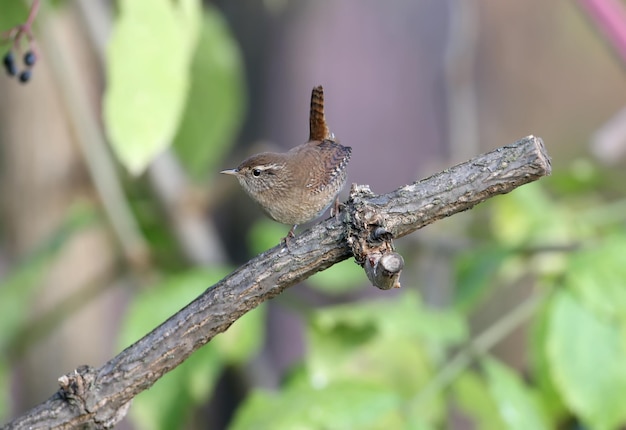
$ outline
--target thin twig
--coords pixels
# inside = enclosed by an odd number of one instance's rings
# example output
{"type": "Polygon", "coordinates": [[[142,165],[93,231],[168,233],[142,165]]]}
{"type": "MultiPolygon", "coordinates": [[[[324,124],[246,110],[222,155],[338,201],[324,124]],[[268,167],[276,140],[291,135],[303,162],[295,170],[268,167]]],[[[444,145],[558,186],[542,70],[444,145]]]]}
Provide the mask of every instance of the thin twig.
{"type": "Polygon", "coordinates": [[[122,185],[119,171],[107,146],[106,139],[97,114],[93,109],[88,97],[89,91],[85,91],[82,86],[76,84],[82,81],[80,64],[66,52],[59,48],[57,28],[50,22],[45,22],[41,27],[42,41],[48,54],[47,59],[54,73],[64,99],[64,106],[68,113],[68,119],[76,134],[76,138],[84,157],[89,173],[103,205],[105,212],[111,223],[112,228],[127,260],[135,270],[140,273],[150,265],[149,248],[127,200],[122,185]]]}
{"type": "Polygon", "coordinates": [[[475,338],[464,348],[455,355],[427,384],[410,403],[412,407],[419,409],[429,404],[432,399],[443,391],[465,370],[472,364],[476,357],[482,356],[507,336],[521,324],[530,318],[538,307],[545,300],[545,294],[536,294],[520,304],[509,313],[488,328],[475,338]]]}
{"type": "Polygon", "coordinates": [[[13,42],[14,47],[19,47],[19,42],[24,34],[30,43],[34,42],[34,38],[32,34],[32,26],[39,10],[40,0],[34,0],[29,11],[26,21],[22,24],[20,24],[6,31],[1,34],[0,39],[6,39],[13,42]]]}

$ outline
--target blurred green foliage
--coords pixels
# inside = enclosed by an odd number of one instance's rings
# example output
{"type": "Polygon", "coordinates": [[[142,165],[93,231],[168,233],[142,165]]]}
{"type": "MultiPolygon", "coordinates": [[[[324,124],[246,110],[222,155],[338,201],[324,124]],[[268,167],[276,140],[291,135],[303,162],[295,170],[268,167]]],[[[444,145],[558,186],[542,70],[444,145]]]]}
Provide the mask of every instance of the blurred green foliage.
{"type": "MultiPolygon", "coordinates": [[[[584,205],[591,195],[585,193],[560,199],[550,194],[546,189],[563,187],[564,179],[558,174],[542,183],[527,185],[505,196],[498,197],[476,211],[477,235],[481,245],[456,255],[456,306],[437,312],[427,309],[408,291],[393,300],[343,305],[315,311],[307,319],[309,344],[303,367],[286,382],[279,393],[254,392],[240,409],[231,428],[238,429],[297,428],[317,429],[330,428],[446,428],[450,404],[455,406],[481,429],[546,429],[577,421],[594,429],[616,428],[626,423],[626,410],[621,406],[619,394],[625,391],[626,329],[623,307],[626,284],[624,253],[626,215],[620,203],[604,204],[593,195],[594,205],[584,205]],[[453,347],[470,354],[473,341],[464,323],[497,288],[530,279],[544,298],[532,316],[528,343],[529,377],[522,379],[516,370],[486,355],[479,356],[480,370],[465,365],[449,386],[437,385],[433,394],[430,383],[449,370],[449,352],[453,347]],[[331,396],[336,385],[357,387],[365,383],[374,384],[387,403],[376,397],[353,399],[349,407],[333,410],[332,416],[311,415],[299,406],[304,401],[311,405],[326,404],[320,398],[331,396]],[[364,426],[358,419],[363,410],[378,411],[364,426]],[[431,390],[425,407],[419,394],[431,390]],[[390,405],[391,411],[380,404],[390,405]]],[[[494,324],[507,324],[506,314],[494,324]]],[[[589,176],[589,180],[598,181],[598,176],[589,176]]]]}
{"type": "Polygon", "coordinates": [[[462,373],[454,383],[452,394],[456,404],[463,413],[472,418],[476,428],[484,430],[503,430],[507,428],[503,419],[499,413],[496,401],[488,390],[487,381],[478,373],[470,370],[462,373]]]}
{"type": "MultiPolygon", "coordinates": [[[[150,430],[161,429],[184,428],[185,419],[194,407],[206,402],[212,393],[220,373],[226,365],[239,365],[257,352],[264,337],[264,308],[260,307],[243,316],[232,325],[227,332],[218,336],[209,344],[197,351],[181,365],[161,378],[151,389],[143,392],[134,399],[131,416],[137,427],[150,430]]],[[[228,273],[227,267],[219,269],[196,269],[170,276],[151,288],[137,295],[128,311],[122,327],[121,348],[126,347],[143,336],[194,299],[228,273]]]]}
{"type": "Polygon", "coordinates": [[[120,161],[134,174],[140,174],[154,158],[169,146],[177,131],[185,106],[190,85],[190,67],[199,36],[202,15],[200,2],[196,0],[183,0],[176,2],[164,0],[119,2],[119,11],[107,50],[107,87],[103,103],[103,115],[109,140],[120,161]]]}
{"type": "Polygon", "coordinates": [[[403,405],[419,391],[432,373],[436,362],[443,357],[442,349],[466,336],[463,320],[451,312],[432,312],[423,307],[416,295],[409,292],[396,300],[384,302],[368,302],[330,307],[313,312],[308,319],[308,352],[301,370],[288,379],[280,393],[269,393],[264,390],[255,391],[236,415],[232,429],[305,428],[405,428],[407,420],[418,417],[442,418],[443,408],[406,409],[403,405]]]}
{"type": "Polygon", "coordinates": [[[401,403],[397,393],[387,385],[364,381],[354,380],[343,382],[334,382],[319,388],[303,385],[287,386],[278,393],[263,391],[254,392],[243,407],[230,428],[236,430],[253,429],[275,429],[280,430],[303,429],[343,429],[366,428],[370,429],[401,428],[401,421],[397,414],[401,403]]]}
{"type": "Polygon", "coordinates": [[[28,311],[43,284],[42,282],[50,266],[61,253],[65,246],[78,234],[88,228],[101,225],[102,221],[95,207],[78,204],[70,208],[63,223],[59,225],[56,231],[26,258],[16,264],[8,274],[0,280],[0,419],[7,416],[11,404],[10,369],[16,358],[11,355],[18,349],[18,344],[30,341],[19,336],[31,322],[32,316],[28,311]]]}
{"type": "Polygon", "coordinates": [[[190,88],[185,109],[174,142],[174,149],[189,173],[197,179],[204,179],[206,172],[219,171],[218,166],[230,148],[242,124],[246,102],[243,67],[243,61],[237,45],[220,14],[211,7],[205,7],[203,18],[201,24],[199,39],[190,69],[190,88]]]}
{"type": "Polygon", "coordinates": [[[120,10],[108,48],[107,63],[108,85],[104,100],[104,118],[111,143],[121,163],[133,173],[141,173],[154,158],[173,143],[178,156],[193,176],[200,177],[208,170],[214,169],[231,144],[241,124],[245,106],[243,66],[238,47],[218,12],[209,6],[202,9],[199,0],[183,0],[176,2],[159,0],[120,2],[120,10]]]}
{"type": "MultiPolygon", "coordinates": [[[[253,388],[231,421],[231,429],[371,429],[394,428],[425,429],[450,428],[450,410],[460,413],[482,429],[555,429],[569,421],[595,429],[611,429],[626,425],[626,413],[621,396],[626,390],[626,226],[626,201],[611,202],[596,190],[617,186],[589,161],[576,160],[549,178],[489,201],[473,212],[472,246],[454,256],[455,295],[448,309],[430,310],[410,288],[392,298],[324,307],[304,314],[307,348],[305,357],[275,392],[253,388]],[[544,297],[531,319],[527,347],[528,369],[515,369],[476,348],[467,321],[494,293],[524,280],[544,297]],[[473,356],[448,385],[432,383],[449,370],[451,350],[473,356]]],[[[231,147],[242,122],[246,103],[243,64],[236,42],[218,11],[195,0],[137,0],[121,3],[107,57],[108,83],[104,105],[106,127],[120,162],[132,172],[139,172],[170,144],[191,176],[198,178],[213,169],[231,147]]],[[[209,400],[224,367],[242,367],[257,354],[265,339],[263,306],[247,314],[135,400],[130,412],[136,428],[157,429],[185,428],[194,409],[209,400]]],[[[122,347],[136,341],[228,273],[229,267],[190,269],[178,262],[163,266],[162,281],[134,296],[121,331],[122,347]]],[[[27,322],[26,310],[49,263],[76,232],[98,219],[91,208],[73,210],[55,235],[0,282],[0,348],[4,352],[27,322]]],[[[346,261],[310,279],[310,286],[330,296],[360,288],[366,281],[361,269],[346,261]]],[[[164,221],[154,215],[155,202],[132,199],[136,214],[154,248],[170,248],[170,236],[162,234],[164,221]]],[[[287,228],[263,219],[250,232],[250,249],[255,253],[277,245],[287,228]]],[[[22,22],[27,12],[23,2],[0,0],[0,29],[22,22]]],[[[0,417],[8,414],[10,357],[0,356],[0,417]]],[[[494,325],[506,324],[507,314],[494,325]]]]}
{"type": "Polygon", "coordinates": [[[535,429],[540,430],[547,430],[555,427],[548,424],[541,406],[538,402],[532,389],[526,386],[519,376],[510,368],[493,359],[485,358],[482,363],[490,396],[495,403],[501,419],[506,429],[517,430],[535,429]]]}
{"type": "Polygon", "coordinates": [[[24,22],[28,14],[28,7],[25,2],[10,0],[0,0],[0,10],[3,10],[0,14],[0,33],[1,33],[24,22]]]}
{"type": "Polygon", "coordinates": [[[565,403],[585,422],[596,429],[611,429],[621,427],[626,420],[626,412],[620,398],[626,390],[626,368],[623,363],[626,358],[626,327],[613,319],[606,319],[574,295],[573,291],[559,291],[553,298],[550,311],[549,330],[545,346],[552,377],[565,403]]]}

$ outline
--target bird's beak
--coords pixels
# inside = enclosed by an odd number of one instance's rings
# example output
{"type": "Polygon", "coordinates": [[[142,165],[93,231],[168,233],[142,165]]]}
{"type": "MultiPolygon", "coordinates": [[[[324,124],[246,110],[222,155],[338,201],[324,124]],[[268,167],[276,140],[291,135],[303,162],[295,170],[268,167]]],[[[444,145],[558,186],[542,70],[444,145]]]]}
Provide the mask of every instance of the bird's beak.
{"type": "Polygon", "coordinates": [[[236,175],[238,173],[238,169],[228,169],[220,172],[221,174],[236,175]]]}

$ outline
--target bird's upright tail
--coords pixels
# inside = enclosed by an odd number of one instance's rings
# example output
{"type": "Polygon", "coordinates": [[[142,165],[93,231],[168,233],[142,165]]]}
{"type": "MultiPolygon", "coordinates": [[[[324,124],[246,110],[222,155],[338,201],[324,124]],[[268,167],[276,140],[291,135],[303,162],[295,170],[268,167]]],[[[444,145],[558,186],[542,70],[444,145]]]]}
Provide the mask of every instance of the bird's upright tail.
{"type": "Polygon", "coordinates": [[[311,96],[310,115],[310,132],[309,141],[320,141],[333,138],[326,123],[324,112],[324,97],[323,88],[321,85],[313,88],[311,96]]]}

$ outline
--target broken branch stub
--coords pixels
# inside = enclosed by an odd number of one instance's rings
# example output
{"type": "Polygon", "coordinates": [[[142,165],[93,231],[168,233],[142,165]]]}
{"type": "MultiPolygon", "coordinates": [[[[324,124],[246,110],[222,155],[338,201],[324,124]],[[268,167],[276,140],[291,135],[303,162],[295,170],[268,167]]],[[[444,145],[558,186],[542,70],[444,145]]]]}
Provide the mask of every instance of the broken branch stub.
{"type": "Polygon", "coordinates": [[[386,229],[384,216],[374,209],[367,206],[366,200],[374,195],[367,185],[352,184],[349,203],[359,207],[350,221],[349,228],[348,242],[357,263],[363,267],[368,278],[373,285],[382,290],[387,290],[393,288],[400,288],[399,278],[404,264],[402,256],[396,252],[393,243],[393,234],[386,229]]]}

